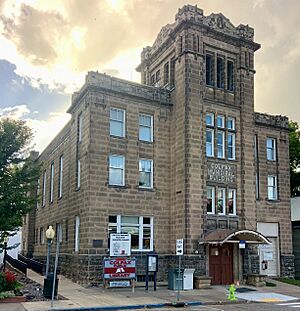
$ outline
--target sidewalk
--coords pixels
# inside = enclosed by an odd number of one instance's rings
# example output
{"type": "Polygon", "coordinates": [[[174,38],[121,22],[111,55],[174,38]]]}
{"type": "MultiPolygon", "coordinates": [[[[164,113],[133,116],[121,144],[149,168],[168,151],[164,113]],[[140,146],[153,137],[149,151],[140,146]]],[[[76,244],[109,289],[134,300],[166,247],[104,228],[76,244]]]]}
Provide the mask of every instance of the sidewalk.
{"type": "MultiPolygon", "coordinates": [[[[54,301],[54,309],[66,309],[87,308],[106,307],[112,310],[116,307],[121,306],[128,309],[140,308],[145,305],[151,305],[158,308],[177,301],[177,291],[168,290],[166,286],[159,286],[155,292],[150,286],[148,293],[144,287],[136,287],[134,294],[130,288],[112,289],[106,289],[94,287],[89,288],[85,288],[60,275],[59,286],[59,294],[65,297],[67,300],[54,301]]],[[[215,286],[211,289],[206,289],[187,291],[180,291],[180,301],[183,302],[196,305],[205,304],[223,304],[228,302],[227,297],[228,294],[226,286],[215,286]]],[[[292,296],[296,297],[300,299],[300,287],[298,287],[271,280],[272,283],[276,283],[278,287],[271,287],[255,288],[257,293],[263,293],[267,294],[275,293],[292,296]]],[[[42,311],[51,309],[51,301],[41,301],[39,302],[29,302],[23,303],[24,308],[29,311],[42,311]]],[[[28,269],[28,277],[42,285],[44,277],[28,269]]]]}

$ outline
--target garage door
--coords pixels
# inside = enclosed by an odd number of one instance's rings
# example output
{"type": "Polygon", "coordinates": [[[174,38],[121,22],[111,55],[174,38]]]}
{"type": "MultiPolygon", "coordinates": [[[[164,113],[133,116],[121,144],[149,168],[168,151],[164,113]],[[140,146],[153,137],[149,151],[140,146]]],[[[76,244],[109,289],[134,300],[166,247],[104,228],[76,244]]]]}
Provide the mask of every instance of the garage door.
{"type": "Polygon", "coordinates": [[[259,249],[260,257],[260,273],[263,274],[270,276],[278,276],[278,239],[274,237],[273,238],[269,237],[267,238],[273,243],[270,245],[260,245],[259,249]]]}

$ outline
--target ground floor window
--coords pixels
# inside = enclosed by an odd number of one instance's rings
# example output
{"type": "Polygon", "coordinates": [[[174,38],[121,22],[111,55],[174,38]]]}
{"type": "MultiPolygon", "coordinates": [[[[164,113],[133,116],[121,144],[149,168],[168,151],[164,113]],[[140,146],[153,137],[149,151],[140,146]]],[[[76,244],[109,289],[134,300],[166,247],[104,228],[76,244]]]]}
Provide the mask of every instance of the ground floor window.
{"type": "MultiPolygon", "coordinates": [[[[114,233],[122,233],[131,234],[131,246],[132,250],[140,251],[144,251],[153,250],[153,217],[141,216],[130,216],[117,215],[113,216],[109,216],[109,223],[108,232],[109,236],[114,233]]],[[[108,238],[108,245],[110,245],[109,240],[108,238]]]]}

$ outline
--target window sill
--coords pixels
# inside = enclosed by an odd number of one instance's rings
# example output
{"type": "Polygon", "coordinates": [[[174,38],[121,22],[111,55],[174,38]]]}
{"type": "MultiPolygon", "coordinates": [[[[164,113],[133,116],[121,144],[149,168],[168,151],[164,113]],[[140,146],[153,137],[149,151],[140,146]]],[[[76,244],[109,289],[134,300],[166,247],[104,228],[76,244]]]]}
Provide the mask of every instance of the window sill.
{"type": "Polygon", "coordinates": [[[126,136],[122,136],[112,135],[110,133],[110,138],[122,139],[126,139],[126,136]]]}
{"type": "Polygon", "coordinates": [[[153,145],[154,141],[152,140],[153,141],[148,141],[139,139],[140,144],[141,143],[144,143],[149,145],[153,145]]]}
{"type": "Polygon", "coordinates": [[[277,203],[282,202],[280,200],[276,199],[272,200],[274,199],[267,199],[267,202],[270,203],[277,203]]]}
{"type": "Polygon", "coordinates": [[[152,187],[153,188],[141,187],[139,185],[138,190],[140,191],[144,191],[153,192],[156,190],[152,187]]]}
{"type": "Polygon", "coordinates": [[[76,192],[80,191],[81,187],[77,188],[76,187],[75,192],[76,192]]]}
{"type": "Polygon", "coordinates": [[[109,189],[110,188],[122,189],[126,189],[129,187],[126,185],[114,185],[108,184],[109,189]]]}

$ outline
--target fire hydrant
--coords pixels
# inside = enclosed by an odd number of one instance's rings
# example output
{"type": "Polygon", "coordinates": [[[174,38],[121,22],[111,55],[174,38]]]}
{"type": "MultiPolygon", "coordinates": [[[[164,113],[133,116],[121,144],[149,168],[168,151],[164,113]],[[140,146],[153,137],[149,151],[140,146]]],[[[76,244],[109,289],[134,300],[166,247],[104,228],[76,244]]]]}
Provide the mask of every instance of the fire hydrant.
{"type": "Polygon", "coordinates": [[[231,284],[229,288],[229,291],[228,300],[232,301],[236,301],[237,299],[235,295],[236,288],[235,288],[234,284],[231,284]]]}

